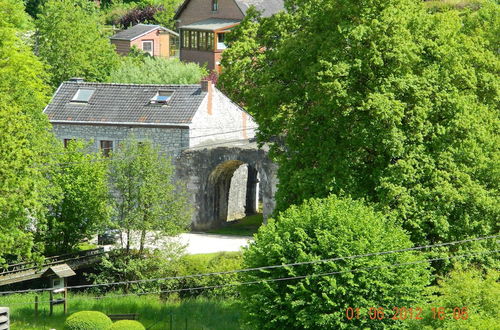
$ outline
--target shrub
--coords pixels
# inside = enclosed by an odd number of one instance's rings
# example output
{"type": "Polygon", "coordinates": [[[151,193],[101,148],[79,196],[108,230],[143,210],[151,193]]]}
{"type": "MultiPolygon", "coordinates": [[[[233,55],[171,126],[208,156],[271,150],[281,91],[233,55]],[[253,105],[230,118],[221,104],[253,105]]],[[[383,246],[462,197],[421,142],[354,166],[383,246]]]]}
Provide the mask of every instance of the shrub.
{"type": "Polygon", "coordinates": [[[427,312],[422,318],[424,319],[412,322],[412,328],[417,329],[421,329],[426,326],[430,329],[499,329],[498,322],[500,319],[500,283],[498,282],[500,277],[500,272],[496,270],[490,270],[484,275],[481,270],[474,268],[464,269],[458,267],[445,277],[439,281],[436,286],[431,287],[431,293],[428,298],[428,306],[423,310],[427,312]],[[443,307],[447,316],[442,320],[432,315],[432,307],[436,308],[443,307]],[[456,308],[460,308],[460,314],[457,309],[455,316],[453,313],[456,308]],[[467,315],[463,309],[462,308],[467,308],[467,315]],[[455,317],[460,318],[456,321],[455,317]]]}
{"type": "Polygon", "coordinates": [[[117,322],[116,322],[107,330],[145,330],[145,328],[140,322],[131,320],[122,320],[117,322]]]}
{"type": "MultiPolygon", "coordinates": [[[[369,324],[368,307],[384,307],[387,316],[394,306],[413,306],[420,301],[421,294],[430,277],[427,263],[408,264],[403,267],[389,267],[394,264],[418,262],[422,260],[421,254],[406,252],[360,258],[340,260],[242,273],[242,280],[246,282],[301,276],[308,277],[291,280],[271,281],[261,284],[240,286],[239,290],[251,323],[257,328],[267,329],[330,328],[363,328],[367,326],[375,328],[401,328],[402,324],[387,317],[369,324]],[[360,309],[361,318],[346,319],[346,311],[348,307],[360,309]],[[341,272],[332,276],[310,276],[308,275],[341,272]]],[[[302,262],[412,247],[409,236],[392,221],[360,202],[349,199],[339,199],[333,195],[325,199],[312,199],[299,206],[293,206],[261,228],[255,236],[255,240],[244,253],[243,268],[248,268],[302,262]]]]}
{"type": "Polygon", "coordinates": [[[127,57],[123,59],[121,65],[110,74],[109,82],[116,83],[151,84],[196,84],[200,82],[201,78],[207,74],[205,69],[194,63],[184,63],[176,59],[168,59],[149,57],[144,57],[138,56],[136,50],[132,57],[127,57]]]}
{"type": "Polygon", "coordinates": [[[72,314],[68,317],[65,322],[64,327],[65,330],[106,330],[113,324],[109,317],[104,314],[100,312],[94,311],[83,311],[72,314]]]}

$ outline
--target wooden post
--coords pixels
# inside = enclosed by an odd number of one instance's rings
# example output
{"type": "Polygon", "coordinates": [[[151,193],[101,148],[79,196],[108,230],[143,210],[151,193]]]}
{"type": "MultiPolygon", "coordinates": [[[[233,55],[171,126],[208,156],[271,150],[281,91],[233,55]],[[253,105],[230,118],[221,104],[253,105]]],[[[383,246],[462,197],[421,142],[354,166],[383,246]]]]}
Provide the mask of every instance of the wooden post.
{"type": "Polygon", "coordinates": [[[64,292],[64,315],[68,314],[67,313],[68,303],[67,294],[67,290],[65,287],[64,292]]]}
{"type": "Polygon", "coordinates": [[[52,316],[53,314],[53,292],[51,289],[50,294],[50,310],[49,315],[52,316]]]}
{"type": "Polygon", "coordinates": [[[39,300],[38,296],[35,296],[35,315],[36,319],[38,317],[39,307],[39,300]]]}

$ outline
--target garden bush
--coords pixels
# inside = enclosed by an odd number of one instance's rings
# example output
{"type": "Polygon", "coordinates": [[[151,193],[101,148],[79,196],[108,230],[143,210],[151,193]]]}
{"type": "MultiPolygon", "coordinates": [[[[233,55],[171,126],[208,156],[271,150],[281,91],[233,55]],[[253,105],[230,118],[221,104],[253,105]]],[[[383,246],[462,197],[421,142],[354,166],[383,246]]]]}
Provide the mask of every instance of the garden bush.
{"type": "MultiPolygon", "coordinates": [[[[421,252],[405,252],[359,258],[346,259],[242,273],[242,281],[247,282],[293,277],[308,276],[291,280],[269,281],[261,284],[238,286],[252,326],[261,329],[302,329],[365,328],[400,328],[405,325],[387,317],[394,306],[413,306],[421,301],[422,293],[430,278],[430,272],[421,252]],[[368,311],[370,307],[385,308],[386,317],[369,322],[368,311]],[[360,309],[360,318],[346,319],[347,308],[360,309]],[[401,263],[405,266],[390,266],[401,263]],[[341,272],[336,274],[324,275],[333,272],[341,272]]],[[[303,262],[407,248],[412,246],[408,235],[395,223],[362,202],[349,199],[340,199],[332,195],[324,199],[312,199],[299,206],[293,206],[278,215],[276,220],[270,219],[268,224],[261,228],[244,254],[243,268],[247,268],[303,262]]]]}
{"type": "Polygon", "coordinates": [[[114,323],[108,330],[145,330],[145,328],[140,322],[131,320],[122,320],[114,323]]]}
{"type": "Polygon", "coordinates": [[[113,324],[109,317],[104,314],[100,312],[94,311],[83,311],[72,314],[68,317],[65,322],[64,327],[65,330],[106,330],[113,324]]]}

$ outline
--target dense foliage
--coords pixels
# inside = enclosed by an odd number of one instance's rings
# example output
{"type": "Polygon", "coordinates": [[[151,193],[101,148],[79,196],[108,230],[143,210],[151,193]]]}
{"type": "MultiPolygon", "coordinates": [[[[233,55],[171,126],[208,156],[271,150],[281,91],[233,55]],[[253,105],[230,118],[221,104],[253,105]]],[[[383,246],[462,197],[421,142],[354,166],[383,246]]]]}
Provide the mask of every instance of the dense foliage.
{"type": "Polygon", "coordinates": [[[109,330],[144,330],[146,329],[140,322],[132,320],[121,320],[121,321],[114,322],[112,326],[107,329],[109,330]]]}
{"type": "Polygon", "coordinates": [[[279,211],[311,197],[324,197],[331,193],[365,199],[385,212],[392,213],[410,234],[415,243],[450,241],[465,237],[497,233],[500,213],[499,185],[500,181],[499,151],[500,59],[498,48],[500,21],[500,5],[487,0],[478,11],[446,11],[430,14],[420,2],[411,0],[312,0],[302,1],[288,0],[286,4],[289,12],[264,19],[251,15],[232,33],[234,39],[224,54],[223,62],[224,70],[219,82],[230,95],[248,108],[259,124],[259,138],[261,142],[273,141],[272,154],[279,164],[279,188],[276,196],[279,211]]]}
{"type": "Polygon", "coordinates": [[[127,58],[123,59],[119,67],[112,72],[108,80],[109,82],[118,83],[153,84],[195,84],[199,83],[202,77],[206,75],[206,70],[194,63],[185,63],[181,62],[177,59],[169,59],[157,58],[148,56],[140,60],[136,58],[127,58]]]}
{"type": "Polygon", "coordinates": [[[489,270],[486,275],[479,270],[474,268],[464,269],[458,268],[439,281],[437,286],[431,287],[432,293],[426,307],[427,315],[423,315],[423,320],[413,322],[412,328],[417,329],[498,329],[498,321],[500,318],[500,301],[498,298],[500,295],[500,274],[498,270],[489,270]],[[433,315],[430,307],[443,307],[447,317],[442,319],[433,315]],[[456,308],[460,308],[460,313],[456,308]]]}
{"type": "Polygon", "coordinates": [[[50,66],[51,81],[52,87],[57,87],[61,82],[73,77],[82,77],[89,81],[104,81],[118,64],[118,57],[104,32],[98,10],[92,1],[84,0],[48,0],[42,7],[36,23],[38,37],[37,42],[38,55],[50,66]]]}
{"type": "Polygon", "coordinates": [[[46,207],[52,198],[52,190],[45,171],[48,160],[47,151],[52,142],[47,118],[41,113],[49,98],[49,88],[43,83],[46,76],[43,66],[32,52],[24,37],[30,25],[30,21],[23,8],[22,3],[16,0],[0,0],[0,170],[0,264],[4,262],[5,255],[14,258],[18,256],[29,257],[32,251],[34,233],[38,224],[43,223],[46,207]]]}
{"type": "MultiPolygon", "coordinates": [[[[424,287],[430,281],[426,263],[419,263],[425,258],[420,254],[407,252],[375,256],[329,261],[243,273],[242,280],[248,282],[268,280],[254,285],[239,286],[251,324],[258,329],[329,329],[369,327],[373,329],[401,328],[403,324],[389,318],[370,322],[369,317],[346,320],[345,309],[359,307],[362,315],[367,315],[368,307],[412,306],[420,301],[424,287]],[[292,280],[272,281],[273,279],[298,277],[292,280]],[[404,262],[405,267],[390,267],[404,262]],[[322,276],[334,272],[339,273],[322,276]]],[[[347,199],[339,199],[332,195],[325,199],[312,199],[299,206],[293,206],[281,213],[276,220],[272,220],[255,235],[255,240],[245,252],[243,268],[251,268],[264,266],[315,261],[332,258],[407,248],[412,245],[409,238],[399,226],[360,202],[347,199]]]]}
{"type": "Polygon", "coordinates": [[[83,312],[78,312],[71,315],[67,318],[64,327],[65,330],[107,330],[113,323],[108,316],[100,312],[94,311],[81,311],[83,312]]]}
{"type": "Polygon", "coordinates": [[[107,177],[107,164],[99,153],[91,153],[83,142],[69,142],[65,149],[61,150],[61,155],[57,157],[58,167],[51,173],[51,181],[60,191],[60,199],[50,209],[48,216],[47,229],[41,239],[45,242],[47,253],[56,254],[68,252],[85,239],[90,239],[107,225],[110,217],[109,196],[107,177]]]}
{"type": "Polygon", "coordinates": [[[139,249],[143,251],[147,232],[155,231],[157,236],[177,234],[186,229],[191,219],[191,212],[184,189],[172,181],[174,168],[170,159],[149,141],[137,141],[133,139],[123,141],[115,154],[114,152],[110,168],[110,177],[111,189],[115,194],[113,205],[116,212],[116,221],[118,226],[126,235],[126,250],[130,251],[134,231],[140,231],[139,249]]]}

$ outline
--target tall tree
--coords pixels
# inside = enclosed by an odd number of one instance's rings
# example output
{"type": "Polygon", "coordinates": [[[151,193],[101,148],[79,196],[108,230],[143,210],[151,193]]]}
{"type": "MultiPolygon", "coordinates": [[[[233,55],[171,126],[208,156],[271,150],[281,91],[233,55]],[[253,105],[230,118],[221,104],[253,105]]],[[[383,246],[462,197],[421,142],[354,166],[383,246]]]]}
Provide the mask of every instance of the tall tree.
{"type": "Polygon", "coordinates": [[[75,76],[82,77],[90,81],[104,81],[109,75],[111,71],[118,63],[118,57],[104,32],[104,27],[100,19],[98,10],[93,2],[85,0],[47,0],[42,6],[36,22],[38,37],[38,55],[50,66],[51,82],[52,86],[56,87],[63,81],[75,76]]]}
{"type": "Polygon", "coordinates": [[[43,83],[46,76],[43,66],[34,55],[24,39],[30,20],[25,13],[21,2],[14,0],[0,0],[0,199],[0,263],[4,262],[6,258],[29,257],[33,250],[38,250],[34,245],[34,236],[37,230],[43,227],[46,206],[52,198],[52,192],[45,170],[50,160],[47,154],[52,141],[48,119],[41,113],[49,98],[49,88],[43,83]]]}
{"type": "Polygon", "coordinates": [[[498,220],[500,216],[499,169],[500,58],[493,31],[498,31],[500,6],[488,1],[476,12],[450,10],[434,14],[427,12],[420,2],[411,0],[363,0],[354,2],[346,0],[287,0],[288,13],[261,20],[256,32],[254,24],[244,23],[239,26],[248,30],[235,32],[243,37],[233,42],[224,54],[222,84],[248,108],[260,125],[259,141],[281,141],[273,145],[272,152],[279,165],[278,209],[283,210],[310,197],[324,197],[331,193],[365,199],[376,204],[378,208],[394,214],[417,243],[446,241],[464,237],[498,233],[498,220]]]}
{"type": "Polygon", "coordinates": [[[148,141],[139,142],[131,139],[123,142],[118,150],[113,156],[110,173],[111,188],[114,192],[115,206],[118,227],[125,233],[127,239],[126,250],[130,251],[134,231],[140,232],[140,252],[144,249],[147,231],[155,231],[161,235],[174,235],[186,229],[189,223],[191,214],[186,195],[181,187],[173,182],[173,173],[174,169],[170,159],[163,154],[148,141]]]}
{"type": "Polygon", "coordinates": [[[61,154],[57,159],[58,163],[51,176],[51,182],[61,191],[61,198],[50,209],[47,219],[47,229],[42,236],[47,252],[58,253],[71,250],[78,244],[103,230],[108,223],[111,212],[109,201],[109,193],[107,179],[107,161],[98,153],[89,153],[84,143],[80,141],[71,141],[66,148],[61,150],[61,154]]]}

